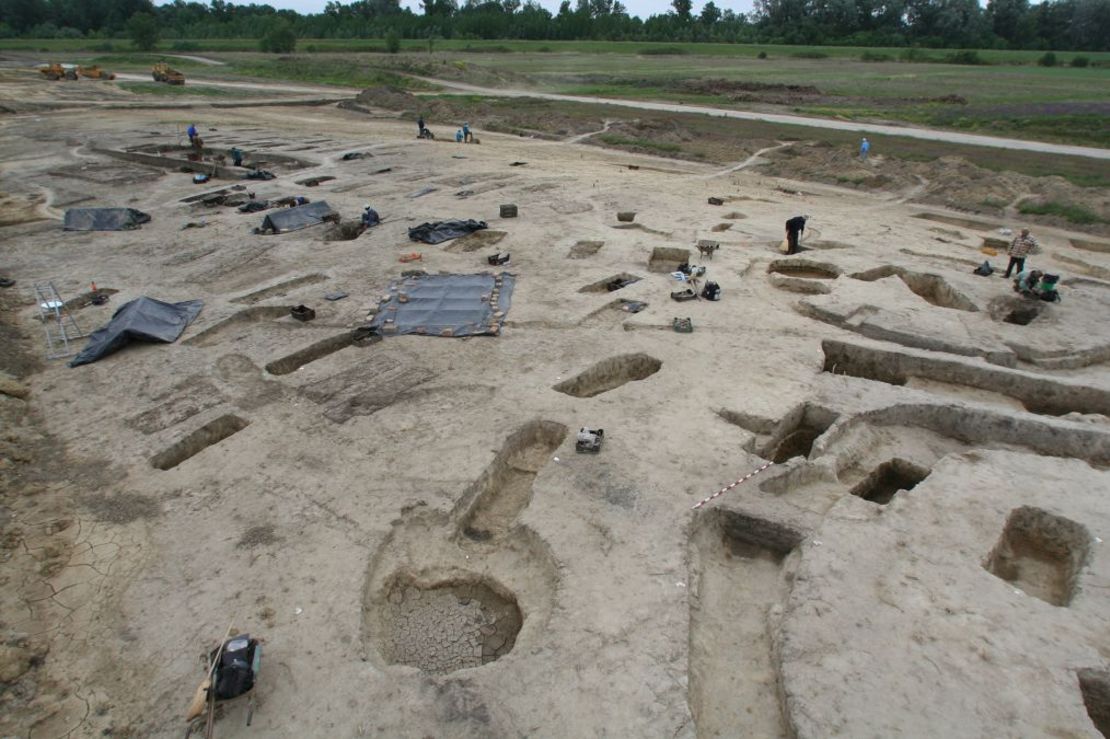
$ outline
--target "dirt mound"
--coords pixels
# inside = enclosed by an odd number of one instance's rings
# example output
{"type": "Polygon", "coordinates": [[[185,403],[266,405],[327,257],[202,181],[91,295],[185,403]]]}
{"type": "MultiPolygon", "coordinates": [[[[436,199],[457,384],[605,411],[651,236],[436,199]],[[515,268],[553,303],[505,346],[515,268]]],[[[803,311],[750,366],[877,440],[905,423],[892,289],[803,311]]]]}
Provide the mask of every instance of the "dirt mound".
{"type": "Polygon", "coordinates": [[[805,142],[771,153],[767,157],[770,161],[760,169],[772,175],[811,180],[872,191],[906,192],[911,201],[938,205],[956,210],[1013,219],[1021,203],[1052,203],[1080,208],[1094,214],[1102,222],[1078,224],[1056,215],[1016,214],[1020,222],[1040,223],[1096,233],[1110,233],[1110,202],[1099,188],[1080,187],[1059,176],[1034,177],[1009,171],[998,172],[986,169],[958,156],[948,156],[923,162],[890,157],[874,158],[868,163],[860,162],[854,147],[805,142]]]}
{"type": "Polygon", "coordinates": [[[390,86],[380,86],[366,89],[356,96],[355,101],[363,105],[391,110],[409,110],[418,106],[418,97],[402,89],[390,86]]]}

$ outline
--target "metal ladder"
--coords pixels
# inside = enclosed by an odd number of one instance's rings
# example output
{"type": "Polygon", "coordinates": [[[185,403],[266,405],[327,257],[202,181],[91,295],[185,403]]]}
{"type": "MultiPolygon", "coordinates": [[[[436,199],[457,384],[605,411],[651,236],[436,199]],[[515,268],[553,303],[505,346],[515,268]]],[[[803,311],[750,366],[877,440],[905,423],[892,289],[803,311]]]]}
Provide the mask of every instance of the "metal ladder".
{"type": "Polygon", "coordinates": [[[34,283],[33,288],[41,322],[45,331],[47,350],[46,358],[49,360],[62,358],[76,354],[78,350],[70,343],[88,335],[79,328],[75,320],[65,306],[65,303],[52,282],[34,283]]]}

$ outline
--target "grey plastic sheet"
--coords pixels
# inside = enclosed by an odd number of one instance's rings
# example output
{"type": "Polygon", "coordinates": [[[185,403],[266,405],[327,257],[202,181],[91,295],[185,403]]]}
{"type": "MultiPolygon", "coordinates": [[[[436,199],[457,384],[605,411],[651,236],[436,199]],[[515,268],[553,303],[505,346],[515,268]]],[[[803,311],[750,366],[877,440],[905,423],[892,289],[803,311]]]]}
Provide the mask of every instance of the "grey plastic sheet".
{"type": "Polygon", "coordinates": [[[515,286],[515,277],[508,273],[480,273],[465,275],[413,275],[391,283],[388,296],[384,296],[371,325],[385,335],[415,334],[454,337],[499,334],[511,304],[512,293],[515,286]]]}
{"type": "Polygon", "coordinates": [[[108,323],[92,333],[84,349],[69,363],[70,368],[94,362],[134,341],[173,343],[200,312],[204,304],[200,299],[175,303],[169,303],[144,296],[128,302],[117,309],[108,323]]]}
{"type": "Polygon", "coordinates": [[[71,231],[111,231],[132,230],[140,228],[141,224],[151,221],[151,216],[141,211],[131,208],[71,208],[66,211],[64,222],[64,230],[71,231]]]}
{"type": "Polygon", "coordinates": [[[260,231],[265,232],[284,233],[298,230],[321,223],[332,211],[326,201],[319,201],[295,207],[271,211],[264,219],[260,231]]]}

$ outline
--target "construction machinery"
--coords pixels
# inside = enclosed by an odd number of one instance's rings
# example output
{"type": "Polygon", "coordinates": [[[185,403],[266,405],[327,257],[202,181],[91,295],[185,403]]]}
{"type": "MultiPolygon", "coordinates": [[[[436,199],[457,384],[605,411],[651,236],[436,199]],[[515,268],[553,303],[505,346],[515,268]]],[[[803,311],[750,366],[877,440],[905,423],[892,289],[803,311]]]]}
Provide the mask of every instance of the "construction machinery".
{"type": "Polygon", "coordinates": [[[114,80],[116,75],[101,69],[98,65],[92,65],[88,66],[77,66],[77,74],[82,78],[101,80],[114,80]]]}
{"type": "Polygon", "coordinates": [[[77,68],[73,65],[65,65],[55,62],[40,68],[40,72],[48,79],[54,81],[63,80],[76,80],[78,77],[77,68]]]}
{"type": "Polygon", "coordinates": [[[185,85],[185,77],[183,73],[170,67],[166,62],[160,62],[153,65],[152,70],[152,77],[155,82],[163,82],[173,85],[185,85]]]}

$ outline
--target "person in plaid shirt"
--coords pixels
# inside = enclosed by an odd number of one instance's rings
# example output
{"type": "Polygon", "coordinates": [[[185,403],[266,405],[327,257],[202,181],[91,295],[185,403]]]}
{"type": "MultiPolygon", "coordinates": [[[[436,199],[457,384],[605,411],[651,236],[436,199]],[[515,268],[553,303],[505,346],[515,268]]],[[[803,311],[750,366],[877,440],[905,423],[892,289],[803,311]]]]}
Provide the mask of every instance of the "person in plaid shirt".
{"type": "Polygon", "coordinates": [[[1005,278],[1009,278],[1012,270],[1016,267],[1019,273],[1023,271],[1026,256],[1031,253],[1035,252],[1038,246],[1036,239],[1030,234],[1029,229],[1026,228],[1021,230],[1020,235],[1013,239],[1008,249],[1008,254],[1010,258],[1008,266],[1005,274],[1005,278]]]}

